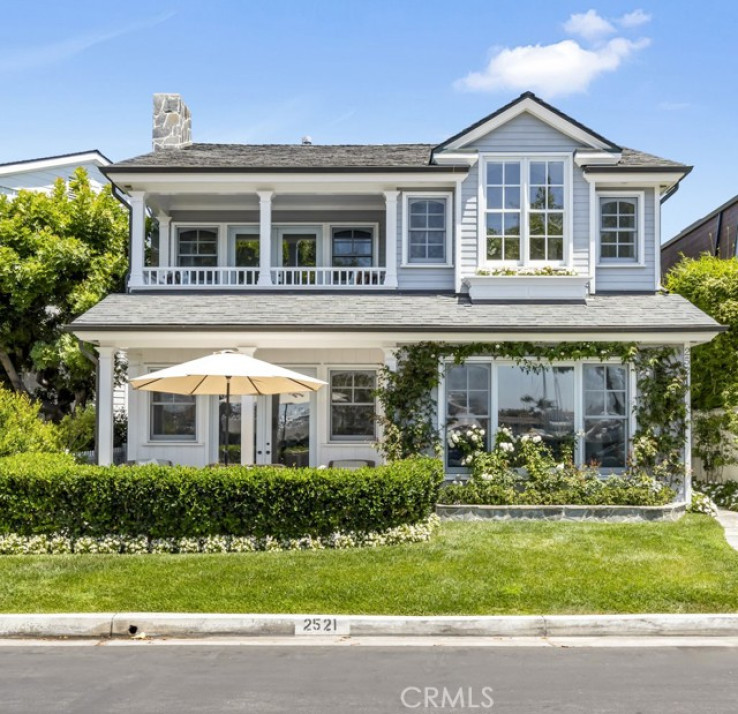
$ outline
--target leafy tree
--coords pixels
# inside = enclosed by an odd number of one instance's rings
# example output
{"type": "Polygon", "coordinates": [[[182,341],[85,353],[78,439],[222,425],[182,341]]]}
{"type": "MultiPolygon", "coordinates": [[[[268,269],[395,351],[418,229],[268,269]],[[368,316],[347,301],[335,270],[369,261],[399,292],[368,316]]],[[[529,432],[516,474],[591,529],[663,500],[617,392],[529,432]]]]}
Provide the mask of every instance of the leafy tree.
{"type": "Polygon", "coordinates": [[[696,412],[694,420],[695,452],[702,460],[708,473],[716,471],[725,465],[738,462],[738,334],[738,258],[724,259],[705,254],[698,259],[684,259],[674,267],[666,277],[666,286],[670,291],[682,295],[728,329],[706,344],[695,347],[692,351],[692,405],[696,412]]]}
{"type": "Polygon", "coordinates": [[[74,404],[85,404],[94,392],[94,367],[82,353],[76,339],[62,331],[62,326],[89,309],[108,293],[120,287],[127,268],[128,215],[107,186],[99,193],[92,190],[86,171],[78,169],[68,184],[59,179],[50,194],[22,191],[14,198],[0,196],[0,375],[11,388],[18,392],[30,391],[43,401],[45,412],[57,418],[70,411],[74,404]],[[35,382],[38,386],[27,389],[26,384],[35,382]]]}

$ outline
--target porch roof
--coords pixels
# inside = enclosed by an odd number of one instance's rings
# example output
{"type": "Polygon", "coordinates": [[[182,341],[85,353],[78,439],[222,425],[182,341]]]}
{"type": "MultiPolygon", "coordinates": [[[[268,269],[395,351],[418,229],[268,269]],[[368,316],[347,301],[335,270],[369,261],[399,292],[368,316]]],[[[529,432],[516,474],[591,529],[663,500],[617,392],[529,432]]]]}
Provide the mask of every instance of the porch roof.
{"type": "Polygon", "coordinates": [[[399,292],[383,293],[284,291],[242,293],[143,293],[110,295],[70,324],[67,329],[76,333],[107,331],[199,331],[229,330],[345,332],[522,333],[619,333],[683,332],[690,333],[715,333],[725,329],[680,295],[652,294],[595,295],[580,303],[512,302],[473,303],[464,295],[399,292]]]}

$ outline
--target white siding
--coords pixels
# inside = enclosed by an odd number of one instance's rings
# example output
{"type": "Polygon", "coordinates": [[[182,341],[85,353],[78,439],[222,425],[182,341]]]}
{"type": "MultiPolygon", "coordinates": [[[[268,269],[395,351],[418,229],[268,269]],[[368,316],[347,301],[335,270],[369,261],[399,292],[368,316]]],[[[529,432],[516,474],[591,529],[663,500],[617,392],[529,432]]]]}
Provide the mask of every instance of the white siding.
{"type": "Polygon", "coordinates": [[[644,220],[645,244],[644,266],[631,268],[615,267],[596,267],[596,292],[626,291],[637,292],[655,291],[655,252],[657,241],[655,234],[654,207],[654,191],[651,187],[647,189],[637,189],[645,192],[644,220]]]}

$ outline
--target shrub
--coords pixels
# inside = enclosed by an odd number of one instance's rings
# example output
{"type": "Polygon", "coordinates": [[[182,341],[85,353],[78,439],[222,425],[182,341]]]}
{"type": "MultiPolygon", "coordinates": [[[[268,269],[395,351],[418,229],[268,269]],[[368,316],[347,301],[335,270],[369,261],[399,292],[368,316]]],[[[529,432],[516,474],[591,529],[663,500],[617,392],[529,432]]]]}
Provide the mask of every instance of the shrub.
{"type": "Polygon", "coordinates": [[[695,489],[708,498],[712,500],[716,506],[729,510],[738,511],[738,481],[728,481],[720,483],[707,483],[697,481],[694,485],[695,489]]]}
{"type": "Polygon", "coordinates": [[[538,434],[517,436],[507,427],[501,427],[497,433],[495,443],[490,453],[481,449],[484,433],[480,430],[471,429],[449,436],[449,444],[460,451],[464,463],[472,467],[471,479],[465,484],[453,484],[443,489],[439,496],[439,502],[446,504],[496,505],[664,505],[674,500],[675,492],[648,474],[630,469],[626,474],[602,477],[594,466],[578,466],[573,462],[571,446],[563,448],[561,457],[557,460],[538,434]]]}
{"type": "Polygon", "coordinates": [[[33,402],[25,395],[0,388],[0,457],[15,454],[29,452],[53,452],[59,449],[58,436],[54,425],[44,422],[39,415],[39,405],[33,402]]]}
{"type": "Polygon", "coordinates": [[[96,415],[94,405],[90,404],[85,408],[77,407],[72,414],[64,416],[58,426],[61,446],[71,452],[95,450],[96,415]]]}
{"type": "Polygon", "coordinates": [[[142,535],[152,538],[183,538],[215,535],[290,538],[328,536],[333,533],[380,531],[425,520],[432,512],[443,476],[440,462],[433,459],[412,459],[378,467],[351,471],[339,469],[289,469],[270,467],[191,468],[158,466],[102,467],[75,464],[71,458],[57,455],[28,455],[0,459],[0,532],[27,535],[62,533],[68,536],[142,535]]]}

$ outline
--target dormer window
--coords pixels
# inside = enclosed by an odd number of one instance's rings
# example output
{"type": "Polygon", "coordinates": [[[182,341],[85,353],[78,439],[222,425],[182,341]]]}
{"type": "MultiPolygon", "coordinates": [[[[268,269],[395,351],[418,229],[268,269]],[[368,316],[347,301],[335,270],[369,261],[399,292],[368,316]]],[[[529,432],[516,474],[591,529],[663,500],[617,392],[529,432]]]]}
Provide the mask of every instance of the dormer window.
{"type": "Polygon", "coordinates": [[[630,267],[644,264],[643,248],[644,219],[643,212],[643,193],[634,193],[610,191],[603,191],[598,193],[599,223],[599,264],[604,267],[630,267]]]}
{"type": "Polygon", "coordinates": [[[562,157],[523,157],[514,159],[505,157],[488,157],[481,165],[484,244],[481,262],[512,262],[517,264],[538,263],[563,263],[567,258],[569,236],[567,229],[567,193],[569,189],[569,162],[562,157]]]}

